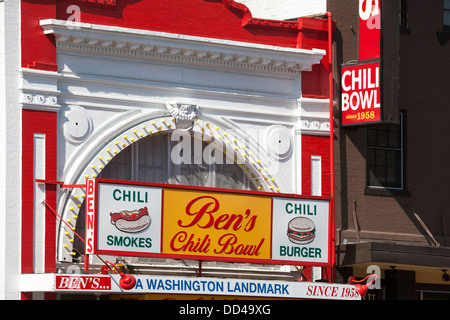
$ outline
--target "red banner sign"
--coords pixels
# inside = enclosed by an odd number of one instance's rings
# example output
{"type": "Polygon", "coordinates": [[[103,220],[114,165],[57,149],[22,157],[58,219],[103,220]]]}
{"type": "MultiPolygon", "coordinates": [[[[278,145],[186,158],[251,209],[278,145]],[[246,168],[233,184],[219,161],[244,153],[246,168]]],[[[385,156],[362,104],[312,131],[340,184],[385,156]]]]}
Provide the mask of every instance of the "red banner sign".
{"type": "Polygon", "coordinates": [[[381,52],[380,48],[381,40],[381,13],[380,0],[359,0],[359,61],[373,59],[377,59],[381,57],[381,52]]]}
{"type": "Polygon", "coordinates": [[[96,206],[95,199],[95,185],[93,180],[87,180],[86,185],[86,218],[85,235],[86,239],[85,254],[93,254],[94,238],[94,222],[95,204],[96,206]]]}
{"type": "Polygon", "coordinates": [[[94,276],[72,275],[56,275],[56,290],[70,290],[68,291],[77,290],[111,290],[111,277],[94,276]]]}

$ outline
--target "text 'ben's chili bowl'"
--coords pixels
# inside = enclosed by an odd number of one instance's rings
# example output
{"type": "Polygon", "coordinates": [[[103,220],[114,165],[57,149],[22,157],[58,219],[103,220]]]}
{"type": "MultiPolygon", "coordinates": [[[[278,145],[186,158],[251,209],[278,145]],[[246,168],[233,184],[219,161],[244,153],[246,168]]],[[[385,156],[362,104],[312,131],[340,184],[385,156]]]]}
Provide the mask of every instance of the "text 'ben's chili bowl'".
{"type": "Polygon", "coordinates": [[[180,190],[165,190],[164,196],[163,231],[163,253],[227,258],[260,259],[270,259],[270,242],[271,238],[270,229],[266,227],[271,224],[271,199],[266,197],[232,194],[228,194],[209,192],[196,192],[180,190]]]}

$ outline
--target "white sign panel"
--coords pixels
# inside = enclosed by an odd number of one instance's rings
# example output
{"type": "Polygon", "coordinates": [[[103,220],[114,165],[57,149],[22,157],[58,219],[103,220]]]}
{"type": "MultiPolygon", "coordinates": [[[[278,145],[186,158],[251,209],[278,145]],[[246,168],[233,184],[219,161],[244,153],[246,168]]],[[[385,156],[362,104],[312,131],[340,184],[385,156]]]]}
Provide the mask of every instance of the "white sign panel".
{"type": "Polygon", "coordinates": [[[122,289],[119,284],[120,280],[120,274],[107,275],[57,274],[26,274],[21,276],[20,286],[21,290],[30,292],[41,291],[91,293],[99,292],[106,293],[117,293],[144,294],[148,293],[165,294],[183,294],[262,297],[277,298],[318,299],[343,300],[362,300],[354,285],[317,282],[277,281],[238,279],[228,279],[197,277],[171,277],[144,275],[134,275],[137,281],[135,287],[129,290],[122,289]]]}
{"type": "Polygon", "coordinates": [[[98,198],[97,219],[98,226],[97,241],[97,249],[105,252],[110,251],[149,253],[159,253],[161,250],[161,210],[162,188],[137,185],[109,184],[98,184],[98,192],[102,196],[98,198]]]}
{"type": "Polygon", "coordinates": [[[272,258],[275,260],[285,260],[300,261],[323,263],[328,262],[329,226],[329,203],[325,201],[304,199],[273,198],[273,221],[272,230],[273,234],[272,251],[272,258]]]}
{"type": "Polygon", "coordinates": [[[329,299],[334,299],[358,300],[362,299],[353,285],[325,283],[299,282],[276,281],[256,280],[234,279],[202,278],[171,277],[139,276],[135,288],[128,291],[131,293],[145,293],[200,294],[234,296],[247,296],[281,298],[329,299]]]}

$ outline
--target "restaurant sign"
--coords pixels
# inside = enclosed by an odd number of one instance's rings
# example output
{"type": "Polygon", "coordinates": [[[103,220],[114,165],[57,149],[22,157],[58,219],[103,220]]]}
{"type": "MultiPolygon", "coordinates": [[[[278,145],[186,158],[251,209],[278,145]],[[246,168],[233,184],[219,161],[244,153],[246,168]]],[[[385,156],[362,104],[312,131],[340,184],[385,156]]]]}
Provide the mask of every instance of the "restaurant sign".
{"type": "MultiPolygon", "coordinates": [[[[90,275],[74,274],[21,274],[19,288],[24,292],[88,293],[125,294],[135,297],[139,294],[157,294],[158,299],[166,297],[172,299],[186,299],[186,295],[200,295],[203,300],[205,295],[216,300],[223,299],[236,300],[240,297],[262,299],[260,298],[281,299],[315,299],[338,300],[362,300],[355,285],[317,282],[244,279],[230,279],[222,278],[165,276],[147,275],[134,275],[136,282],[134,287],[126,291],[119,285],[120,275],[116,273],[109,275],[94,274],[90,275]]],[[[111,296],[122,298],[126,296],[111,296]]]]}
{"type": "Polygon", "coordinates": [[[381,62],[376,62],[352,64],[342,66],[342,71],[341,84],[342,88],[341,101],[342,106],[341,111],[341,122],[342,126],[357,125],[362,125],[378,123],[382,122],[381,83],[381,62]]]}
{"type": "Polygon", "coordinates": [[[375,125],[380,124],[392,124],[399,123],[398,97],[399,85],[399,45],[398,18],[401,14],[400,7],[396,1],[366,0],[359,0],[358,11],[358,61],[352,60],[341,65],[341,123],[342,127],[375,125]]]}
{"type": "Polygon", "coordinates": [[[86,211],[86,234],[92,235],[86,246],[86,254],[92,253],[208,260],[218,260],[240,262],[313,265],[318,266],[330,266],[330,229],[329,200],[322,197],[301,198],[297,195],[277,194],[259,192],[218,189],[99,179],[87,179],[87,199],[93,197],[92,205],[86,211]]]}

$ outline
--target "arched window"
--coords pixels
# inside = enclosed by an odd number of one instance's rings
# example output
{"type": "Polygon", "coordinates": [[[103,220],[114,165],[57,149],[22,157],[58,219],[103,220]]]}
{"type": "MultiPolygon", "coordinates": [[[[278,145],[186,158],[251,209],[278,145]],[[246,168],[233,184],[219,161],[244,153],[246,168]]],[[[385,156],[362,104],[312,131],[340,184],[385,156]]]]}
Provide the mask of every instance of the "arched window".
{"type": "MultiPolygon", "coordinates": [[[[187,163],[176,164],[172,158],[173,148],[178,144],[178,140],[172,141],[172,133],[168,132],[155,134],[140,140],[129,146],[118,154],[107,164],[98,177],[107,179],[174,184],[245,190],[257,190],[252,182],[238,164],[224,162],[223,164],[215,163],[208,164],[203,161],[196,165],[194,152],[190,155],[191,161],[187,163]]],[[[85,226],[85,205],[83,204],[80,209],[77,226],[80,236],[84,238],[85,226]]],[[[75,254],[74,260],[79,262],[84,251],[84,244],[75,236],[73,247],[75,254]]],[[[207,146],[207,142],[202,141],[202,151],[207,146]]],[[[194,134],[191,134],[191,143],[193,144],[194,134]]],[[[150,261],[155,259],[143,259],[138,260],[150,261]]]]}
{"type": "MultiPolygon", "coordinates": [[[[243,190],[256,190],[253,184],[237,163],[230,164],[225,162],[222,164],[214,162],[209,165],[204,161],[202,155],[195,155],[195,152],[200,152],[193,147],[190,150],[190,163],[184,163],[178,164],[172,158],[174,148],[180,142],[176,139],[172,139],[172,132],[166,132],[144,138],[133,144],[113,158],[103,170],[99,176],[101,178],[134,181],[162,183],[234,189],[243,190]]],[[[207,142],[202,141],[202,147],[200,151],[205,150],[207,142]]],[[[191,135],[191,143],[193,144],[194,135],[191,135]]]]}

